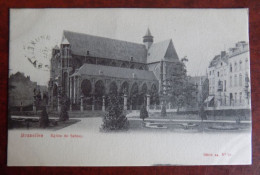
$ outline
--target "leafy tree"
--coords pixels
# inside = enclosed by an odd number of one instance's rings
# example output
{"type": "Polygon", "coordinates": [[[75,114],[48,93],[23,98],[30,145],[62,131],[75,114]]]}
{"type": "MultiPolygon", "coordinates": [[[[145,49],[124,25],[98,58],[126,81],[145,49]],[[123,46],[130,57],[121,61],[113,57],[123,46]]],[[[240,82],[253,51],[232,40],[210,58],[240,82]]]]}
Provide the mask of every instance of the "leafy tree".
{"type": "Polygon", "coordinates": [[[192,93],[196,90],[194,85],[188,81],[188,79],[186,67],[184,63],[185,61],[189,61],[188,60],[185,56],[185,58],[181,59],[182,61],[169,65],[171,66],[167,69],[168,73],[166,74],[171,75],[166,78],[166,79],[163,86],[164,92],[161,92],[168,95],[170,100],[174,106],[175,106],[179,109],[180,107],[187,106],[191,105],[192,100],[191,98],[193,97],[192,93]]]}
{"type": "Polygon", "coordinates": [[[120,100],[120,96],[114,95],[116,94],[110,93],[108,99],[108,112],[104,115],[102,127],[102,130],[107,131],[117,130],[128,129],[129,124],[127,120],[126,116],[123,112],[123,109],[122,100],[120,100]]]}
{"type": "Polygon", "coordinates": [[[166,106],[164,105],[162,105],[161,114],[162,117],[166,117],[167,115],[166,110],[166,106]]]}
{"type": "Polygon", "coordinates": [[[204,83],[203,81],[202,90],[202,104],[204,102],[209,95],[209,79],[207,79],[209,78],[205,79],[204,83]]]}
{"type": "Polygon", "coordinates": [[[140,118],[143,119],[144,122],[144,119],[149,117],[149,115],[145,105],[142,105],[140,112],[140,118]]]}
{"type": "Polygon", "coordinates": [[[204,105],[201,105],[199,111],[199,116],[200,116],[202,121],[207,119],[206,111],[204,109],[204,105]]]}
{"type": "Polygon", "coordinates": [[[65,121],[69,119],[69,117],[68,112],[67,112],[69,108],[70,102],[69,98],[67,97],[65,93],[63,93],[63,95],[61,97],[61,110],[59,118],[60,121],[65,121]]]}

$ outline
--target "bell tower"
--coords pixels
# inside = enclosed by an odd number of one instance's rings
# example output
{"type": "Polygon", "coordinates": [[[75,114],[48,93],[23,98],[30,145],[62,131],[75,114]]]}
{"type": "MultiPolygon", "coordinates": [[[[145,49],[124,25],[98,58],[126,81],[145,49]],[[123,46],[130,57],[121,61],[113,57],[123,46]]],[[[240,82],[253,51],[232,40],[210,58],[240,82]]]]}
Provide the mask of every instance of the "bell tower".
{"type": "Polygon", "coordinates": [[[147,50],[149,50],[149,49],[153,43],[153,36],[152,36],[149,28],[148,28],[146,33],[144,37],[143,35],[143,42],[145,45],[147,50]]]}

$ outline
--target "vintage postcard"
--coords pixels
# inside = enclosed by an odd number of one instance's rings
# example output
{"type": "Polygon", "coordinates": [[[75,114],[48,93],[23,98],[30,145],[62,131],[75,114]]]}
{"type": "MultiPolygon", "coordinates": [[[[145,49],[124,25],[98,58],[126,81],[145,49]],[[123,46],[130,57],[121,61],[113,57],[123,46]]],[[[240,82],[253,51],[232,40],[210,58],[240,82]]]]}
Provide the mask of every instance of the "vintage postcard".
{"type": "Polygon", "coordinates": [[[251,112],[251,96],[248,9],[10,9],[9,83],[8,114],[8,166],[146,166],[169,165],[242,165],[251,164],[252,151],[251,140],[252,123],[251,112]]]}

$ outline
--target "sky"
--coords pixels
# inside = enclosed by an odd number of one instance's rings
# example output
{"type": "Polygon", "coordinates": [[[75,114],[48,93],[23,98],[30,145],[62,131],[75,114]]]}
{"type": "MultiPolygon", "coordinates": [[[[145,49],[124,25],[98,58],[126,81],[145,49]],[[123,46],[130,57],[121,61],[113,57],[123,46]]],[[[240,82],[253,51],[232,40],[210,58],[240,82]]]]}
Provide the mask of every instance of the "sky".
{"type": "Polygon", "coordinates": [[[15,73],[19,71],[30,77],[32,81],[35,81],[42,85],[47,85],[49,78],[49,73],[47,66],[51,57],[51,48],[58,44],[60,44],[63,30],[66,30],[122,40],[138,43],[142,43],[142,39],[148,27],[154,37],[154,42],[172,39],[175,48],[180,59],[186,56],[189,60],[186,64],[188,75],[194,76],[199,75],[206,75],[206,70],[213,57],[222,51],[234,46],[237,41],[249,41],[248,36],[248,9],[176,9],[98,9],[12,9],[10,13],[10,54],[9,74],[15,73]],[[28,60],[33,57],[43,64],[43,69],[36,69],[28,60]]]}

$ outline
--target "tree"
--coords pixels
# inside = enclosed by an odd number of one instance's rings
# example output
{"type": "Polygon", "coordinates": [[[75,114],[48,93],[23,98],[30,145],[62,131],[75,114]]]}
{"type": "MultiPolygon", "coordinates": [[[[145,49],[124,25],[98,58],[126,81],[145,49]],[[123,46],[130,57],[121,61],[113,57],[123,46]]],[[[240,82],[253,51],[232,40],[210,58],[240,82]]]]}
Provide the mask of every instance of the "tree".
{"type": "Polygon", "coordinates": [[[140,118],[143,119],[144,122],[144,119],[149,117],[149,115],[145,105],[142,105],[140,112],[140,118]]]}
{"type": "Polygon", "coordinates": [[[67,112],[69,108],[70,102],[69,98],[67,97],[65,93],[63,93],[63,95],[61,97],[61,110],[59,118],[60,121],[65,121],[69,119],[69,117],[68,112],[67,112]]]}
{"type": "Polygon", "coordinates": [[[123,107],[121,97],[111,93],[108,98],[108,112],[104,115],[102,127],[101,129],[105,131],[119,130],[128,129],[129,124],[127,120],[126,116],[123,112],[123,107]]]}
{"type": "Polygon", "coordinates": [[[200,105],[199,112],[199,116],[201,117],[201,121],[208,119],[207,118],[206,111],[204,109],[204,105],[200,105]]]}
{"type": "Polygon", "coordinates": [[[196,89],[194,85],[188,81],[189,77],[187,75],[186,65],[183,63],[188,61],[189,60],[185,57],[186,58],[181,59],[181,61],[174,64],[171,64],[169,68],[167,69],[168,73],[166,74],[171,75],[166,78],[166,79],[163,86],[164,92],[162,92],[162,93],[167,95],[172,104],[177,107],[177,111],[181,107],[185,106],[189,106],[192,101],[194,101],[190,98],[193,98],[193,93],[196,89]]]}
{"type": "Polygon", "coordinates": [[[161,114],[162,117],[166,117],[167,115],[166,110],[166,106],[164,105],[162,105],[161,114]]]}
{"type": "Polygon", "coordinates": [[[46,107],[43,107],[43,108],[39,122],[40,127],[42,128],[46,128],[49,124],[49,119],[46,109],[46,107]]]}

